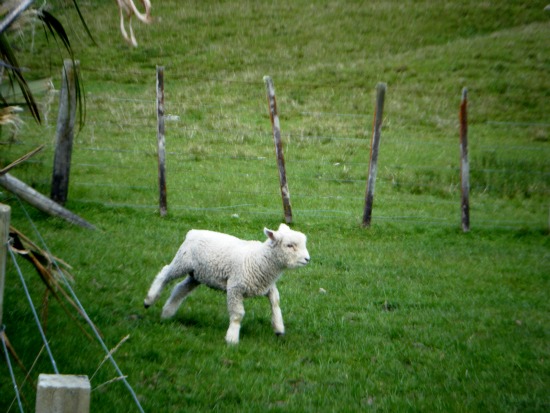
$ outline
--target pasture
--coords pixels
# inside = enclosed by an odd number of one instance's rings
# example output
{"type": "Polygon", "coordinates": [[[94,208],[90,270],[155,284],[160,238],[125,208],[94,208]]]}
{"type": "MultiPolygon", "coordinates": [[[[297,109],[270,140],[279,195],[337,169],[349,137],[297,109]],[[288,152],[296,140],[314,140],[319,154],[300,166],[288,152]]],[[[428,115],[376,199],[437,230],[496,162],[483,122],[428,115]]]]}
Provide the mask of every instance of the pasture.
{"type": "MultiPolygon", "coordinates": [[[[133,24],[139,47],[130,49],[121,39],[114,1],[78,2],[98,46],[87,39],[72,10],[52,1],[54,12],[66,26],[80,64],[86,99],[86,123],[75,139],[67,207],[98,227],[96,231],[81,229],[37,211],[0,189],[0,202],[12,206],[12,224],[36,241],[38,230],[49,250],[72,266],[75,291],[110,349],[129,334],[113,355],[146,412],[264,412],[439,411],[474,412],[541,412],[550,410],[549,284],[550,102],[550,16],[544,1],[335,1],[249,2],[153,0],[153,25],[133,24]],[[228,347],[223,338],[228,325],[225,295],[202,287],[193,292],[173,320],[160,321],[161,302],[145,311],[142,301],[155,274],[172,258],[189,228],[212,229],[248,239],[264,239],[263,227],[276,228],[284,219],[263,75],[271,75],[275,84],[293,213],[293,228],[308,234],[309,266],[285,273],[278,284],[287,333],[283,338],[272,334],[268,299],[247,299],[239,346],[228,347]],[[370,149],[376,83],[388,83],[371,228],[361,228],[370,149]],[[471,231],[463,234],[460,224],[460,165],[458,112],[462,87],[468,87],[471,182],[471,231]],[[165,67],[168,216],[158,214],[155,66],[165,67]]],[[[50,296],[45,332],[61,373],[93,375],[91,412],[139,411],[128,392],[109,363],[100,366],[105,354],[96,341],[88,339],[50,296]]],[[[10,341],[28,370],[34,363],[30,381],[22,386],[26,411],[33,411],[36,376],[52,370],[13,264],[8,261],[3,321],[10,341]]],[[[16,134],[2,128],[0,167],[44,142],[46,149],[11,173],[49,195],[54,148],[57,94],[39,97],[48,116],[40,127],[28,118],[16,134]]],[[[56,89],[60,87],[61,57],[37,30],[32,49],[28,46],[31,32],[19,33],[24,65],[37,80],[51,75],[56,89]]],[[[6,363],[0,363],[0,411],[17,411],[6,363]]],[[[20,262],[38,312],[45,310],[44,289],[32,267],[20,262]]],[[[26,374],[14,367],[20,387],[26,374]]]]}

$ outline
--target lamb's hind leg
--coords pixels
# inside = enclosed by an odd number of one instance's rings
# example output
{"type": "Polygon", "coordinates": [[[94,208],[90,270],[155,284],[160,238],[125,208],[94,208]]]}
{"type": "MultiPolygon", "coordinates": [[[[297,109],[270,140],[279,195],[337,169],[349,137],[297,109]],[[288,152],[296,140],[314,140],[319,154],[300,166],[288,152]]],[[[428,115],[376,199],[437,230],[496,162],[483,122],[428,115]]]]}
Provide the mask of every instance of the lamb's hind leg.
{"type": "Polygon", "coordinates": [[[164,305],[161,317],[164,318],[169,318],[173,316],[177,311],[179,307],[189,293],[197,287],[200,283],[194,279],[192,275],[189,275],[185,280],[177,284],[174,288],[169,298],[164,305]]]}
{"type": "Polygon", "coordinates": [[[148,308],[156,302],[165,286],[172,278],[170,277],[171,269],[171,265],[165,265],[162,269],[157,275],[154,280],[150,287],[147,295],[144,301],[144,307],[148,308]]]}
{"type": "Polygon", "coordinates": [[[185,276],[193,272],[193,268],[188,257],[188,251],[184,242],[169,265],[164,266],[155,278],[144,301],[145,308],[148,308],[156,302],[165,286],[171,281],[185,276]]]}
{"type": "Polygon", "coordinates": [[[144,301],[145,308],[148,308],[156,302],[165,286],[172,280],[183,277],[192,272],[191,268],[183,263],[179,253],[170,264],[163,267],[163,268],[155,278],[144,301]]]}

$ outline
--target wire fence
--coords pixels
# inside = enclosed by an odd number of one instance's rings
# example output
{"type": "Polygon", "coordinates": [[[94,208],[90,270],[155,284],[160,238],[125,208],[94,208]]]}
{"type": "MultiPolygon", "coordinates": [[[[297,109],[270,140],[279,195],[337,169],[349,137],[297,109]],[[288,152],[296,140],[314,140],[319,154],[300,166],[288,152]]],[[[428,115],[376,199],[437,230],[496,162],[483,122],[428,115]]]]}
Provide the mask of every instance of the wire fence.
{"type": "MultiPolygon", "coordinates": [[[[168,187],[168,211],[180,214],[222,214],[233,217],[250,216],[283,217],[265,90],[260,81],[232,79],[190,78],[166,70],[166,144],[168,187]],[[223,90],[221,102],[216,99],[216,90],[223,90]]],[[[297,220],[320,220],[360,222],[365,196],[372,124],[372,92],[351,84],[331,85],[285,81],[278,85],[275,78],[291,199],[297,220]],[[335,96],[335,87],[347,89],[351,97],[347,102],[335,96]]],[[[458,99],[439,89],[424,91],[417,102],[427,102],[431,99],[446,103],[434,110],[434,104],[414,115],[423,121],[409,123],[411,116],[401,118],[398,109],[405,95],[414,91],[389,85],[380,153],[373,221],[460,227],[460,171],[458,143],[458,99]]],[[[114,87],[118,74],[110,71],[96,71],[96,75],[106,74],[111,80],[104,89],[87,93],[87,125],[76,137],[71,173],[69,202],[114,208],[158,209],[157,153],[154,72],[136,71],[135,76],[151,82],[123,92],[114,87]]],[[[550,124],[544,121],[513,121],[486,120],[474,122],[470,127],[472,228],[548,228],[550,184],[550,124]]],[[[53,160],[55,126],[50,122],[40,129],[29,125],[3,143],[10,154],[23,153],[47,140],[46,150],[16,170],[19,178],[47,192],[53,160]]],[[[111,362],[141,411],[141,407],[131,387],[111,356],[111,362]]],[[[43,331],[43,341],[56,371],[54,359],[43,331]]],[[[110,353],[97,331],[93,329],[105,353],[110,353]]],[[[17,385],[14,380],[15,399],[22,410],[17,385]]],[[[85,313],[72,288],[71,295],[85,313]]],[[[2,191],[0,201],[12,196],[2,191]]],[[[1,327],[2,343],[9,363],[1,327]]]]}
{"type": "MultiPolygon", "coordinates": [[[[218,211],[224,214],[281,214],[275,158],[264,87],[260,80],[190,78],[166,69],[165,103],[168,211],[218,211]]],[[[372,118],[372,93],[360,86],[302,83],[284,79],[279,86],[275,78],[291,197],[296,214],[321,219],[360,219],[368,170],[372,118]],[[334,91],[336,87],[350,91],[350,101],[342,101],[334,91]]],[[[373,219],[456,225],[460,217],[460,169],[458,143],[458,97],[438,89],[423,91],[416,103],[427,102],[425,109],[415,114],[417,121],[406,124],[410,116],[400,116],[399,107],[411,89],[389,85],[382,136],[373,219]],[[441,105],[435,110],[430,98],[441,105]]],[[[130,92],[107,89],[87,93],[87,125],[76,137],[71,174],[71,202],[94,203],[109,207],[158,208],[157,158],[154,72],[134,71],[137,78],[151,80],[130,92]]],[[[470,133],[472,225],[547,227],[550,186],[550,149],[547,145],[550,127],[547,122],[524,121],[510,122],[487,120],[477,123],[473,112],[470,133]],[[518,201],[529,206],[524,212],[509,214],[518,201]]],[[[53,144],[53,130],[47,152],[32,162],[22,178],[45,188],[49,185],[53,144]]],[[[95,71],[94,75],[109,77],[109,85],[118,74],[108,71],[95,71]]],[[[35,143],[25,138],[20,144],[31,146],[35,143]]]]}
{"type": "MultiPolygon", "coordinates": [[[[122,342],[126,340],[128,336],[112,350],[109,350],[102,337],[95,325],[91,320],[67,278],[59,266],[57,261],[50,251],[38,228],[28,213],[24,205],[19,202],[21,208],[24,212],[30,225],[33,229],[35,235],[40,242],[41,246],[53,263],[56,275],[62,282],[62,288],[68,291],[72,300],[78,308],[79,313],[92,331],[97,342],[105,353],[105,357],[97,369],[92,378],[96,375],[98,371],[106,361],[110,362],[117,373],[117,377],[105,383],[98,385],[94,389],[101,388],[115,381],[122,381],[129,393],[138,411],[143,412],[143,409],[134,390],[127,380],[127,376],[123,374],[114,358],[113,354],[122,342]]],[[[8,240],[7,250],[18,275],[39,333],[44,346],[38,353],[32,367],[27,373],[26,381],[32,372],[34,366],[41,355],[44,348],[46,349],[52,368],[55,374],[60,374],[58,367],[48,340],[27,285],[22,269],[14,252],[8,240]]],[[[9,412],[16,400],[21,413],[24,412],[20,388],[17,383],[6,344],[6,339],[5,332],[6,328],[3,324],[0,329],[0,337],[4,351],[5,358],[7,363],[15,394],[14,399],[7,411],[9,412]]]]}

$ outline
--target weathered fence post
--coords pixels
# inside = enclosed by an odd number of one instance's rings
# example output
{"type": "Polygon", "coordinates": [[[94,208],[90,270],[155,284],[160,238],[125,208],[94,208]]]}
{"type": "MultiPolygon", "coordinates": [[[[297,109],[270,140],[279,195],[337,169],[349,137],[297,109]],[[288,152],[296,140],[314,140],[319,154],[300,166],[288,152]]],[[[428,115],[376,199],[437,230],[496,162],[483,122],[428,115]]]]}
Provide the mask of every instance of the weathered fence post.
{"type": "Polygon", "coordinates": [[[167,213],[167,201],[166,180],[165,157],[165,128],[164,105],[164,66],[157,66],[157,80],[156,84],[157,98],[157,119],[158,161],[159,196],[159,208],[161,217],[164,217],[167,213]]]}
{"type": "Polygon", "coordinates": [[[31,205],[46,213],[59,217],[67,221],[85,228],[92,229],[96,227],[79,216],[73,213],[35,190],[21,181],[14,177],[8,173],[0,175],[0,185],[31,205]]]}
{"type": "Polygon", "coordinates": [[[10,217],[11,210],[9,206],[0,203],[0,331],[2,327],[3,315],[4,284],[5,286],[5,273],[7,252],[8,244],[9,233],[10,217]]]}
{"type": "Polygon", "coordinates": [[[381,133],[386,88],[387,88],[385,83],[378,83],[377,88],[376,105],[373,123],[373,133],[371,142],[371,146],[369,168],[369,172],[367,186],[365,201],[365,206],[362,223],[364,227],[370,226],[371,222],[373,202],[377,169],[378,156],[381,133]]]}
{"type": "Polygon", "coordinates": [[[90,398],[91,388],[89,380],[87,376],[66,375],[52,374],[40,374],[37,389],[36,404],[35,413],[89,413],[90,409],[90,398]]]}
{"type": "Polygon", "coordinates": [[[287,224],[292,223],[292,214],[289,189],[286,177],[286,171],[281,136],[280,126],[275,95],[275,91],[272,78],[268,76],[264,76],[264,81],[266,85],[270,116],[271,121],[276,154],[279,173],[281,194],[282,198],[285,220],[287,224]]]}
{"type": "Polygon", "coordinates": [[[464,232],[468,232],[470,228],[469,199],[469,191],[470,187],[469,180],[469,170],[468,147],[468,133],[467,110],[467,88],[463,88],[459,115],[460,123],[460,141],[461,163],[461,208],[462,228],[464,232]]]}
{"type": "Polygon", "coordinates": [[[74,133],[74,129],[76,110],[76,79],[79,62],[69,59],[65,59],[63,69],[56,133],[56,142],[50,198],[61,205],[66,203],[68,194],[69,180],[74,133]]]}

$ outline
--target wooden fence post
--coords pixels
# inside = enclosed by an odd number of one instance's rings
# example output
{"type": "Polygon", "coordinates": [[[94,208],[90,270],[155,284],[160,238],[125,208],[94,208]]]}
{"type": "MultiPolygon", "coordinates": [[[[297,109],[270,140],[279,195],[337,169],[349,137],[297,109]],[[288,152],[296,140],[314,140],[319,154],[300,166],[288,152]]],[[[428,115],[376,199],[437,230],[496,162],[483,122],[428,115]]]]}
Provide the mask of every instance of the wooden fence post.
{"type": "Polygon", "coordinates": [[[460,141],[461,163],[461,208],[462,228],[464,232],[468,232],[470,228],[469,199],[469,191],[470,187],[469,178],[468,138],[467,106],[467,88],[463,88],[461,101],[459,118],[460,120],[460,141]]]}
{"type": "Polygon", "coordinates": [[[56,216],[79,226],[90,229],[95,229],[95,226],[91,224],[79,216],[73,213],[35,190],[31,187],[14,177],[8,173],[0,175],[0,185],[38,209],[51,215],[56,216]]]}
{"type": "Polygon", "coordinates": [[[280,181],[280,187],[286,224],[292,223],[292,213],[290,199],[290,195],[286,175],[285,163],[284,159],[279,120],[275,95],[275,91],[272,78],[268,76],[264,76],[264,81],[266,85],[270,116],[271,121],[276,154],[280,181]]]}
{"type": "Polygon", "coordinates": [[[4,286],[5,284],[5,273],[8,242],[11,210],[9,206],[0,203],[0,334],[2,334],[1,329],[2,329],[3,313],[4,286]]]}
{"type": "Polygon", "coordinates": [[[66,375],[52,374],[40,374],[38,383],[35,412],[40,413],[89,413],[90,409],[90,398],[91,388],[89,380],[87,376],[66,375]]]}
{"type": "Polygon", "coordinates": [[[157,98],[157,121],[158,125],[157,129],[158,151],[158,168],[159,190],[159,202],[160,216],[163,217],[167,214],[167,193],[166,189],[165,150],[165,128],[164,105],[164,66],[157,66],[157,80],[156,84],[157,98]]]}
{"type": "Polygon", "coordinates": [[[364,227],[369,227],[371,223],[372,211],[374,194],[377,169],[378,156],[383,116],[383,112],[385,97],[385,93],[387,87],[385,83],[378,83],[377,88],[376,105],[373,124],[373,133],[371,143],[369,170],[365,202],[365,206],[362,223],[364,227]]]}
{"type": "Polygon", "coordinates": [[[68,194],[69,180],[71,161],[77,100],[76,99],[76,78],[79,63],[69,59],[65,59],[63,69],[56,133],[56,144],[50,198],[61,205],[65,205],[68,194]]]}

